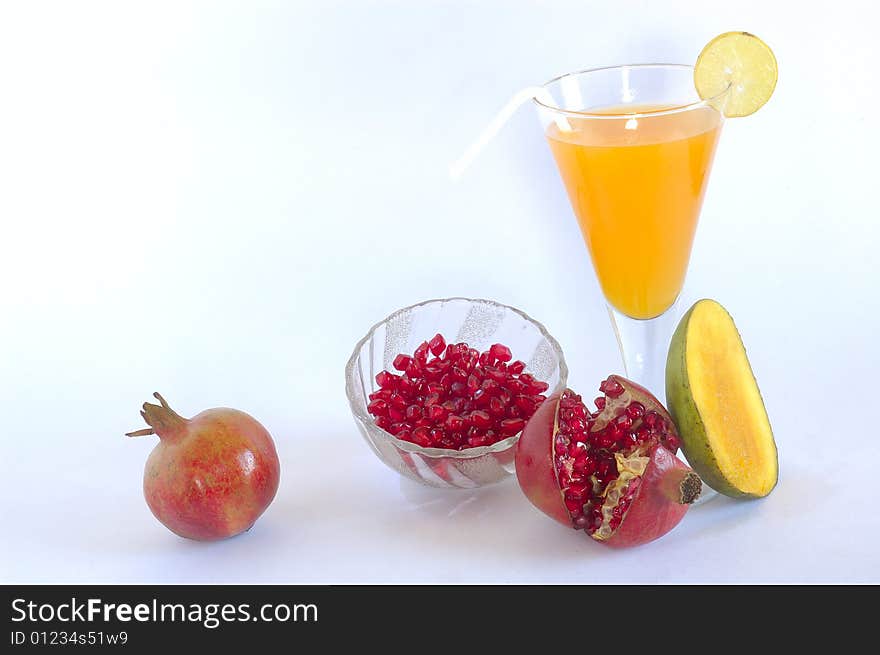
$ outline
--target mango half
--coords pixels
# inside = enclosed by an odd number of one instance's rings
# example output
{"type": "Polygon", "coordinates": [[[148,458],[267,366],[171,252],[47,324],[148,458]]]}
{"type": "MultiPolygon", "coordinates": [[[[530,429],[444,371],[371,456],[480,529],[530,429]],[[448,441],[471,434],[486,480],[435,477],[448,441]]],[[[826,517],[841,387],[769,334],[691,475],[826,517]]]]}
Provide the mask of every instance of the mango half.
{"type": "Polygon", "coordinates": [[[667,359],[666,372],[667,405],[682,441],[682,450],[690,465],[710,487],[727,496],[745,498],[766,497],[777,484],[778,474],[777,450],[770,423],[740,335],[730,314],[717,301],[704,299],[695,303],[680,321],[672,339],[667,359]]]}

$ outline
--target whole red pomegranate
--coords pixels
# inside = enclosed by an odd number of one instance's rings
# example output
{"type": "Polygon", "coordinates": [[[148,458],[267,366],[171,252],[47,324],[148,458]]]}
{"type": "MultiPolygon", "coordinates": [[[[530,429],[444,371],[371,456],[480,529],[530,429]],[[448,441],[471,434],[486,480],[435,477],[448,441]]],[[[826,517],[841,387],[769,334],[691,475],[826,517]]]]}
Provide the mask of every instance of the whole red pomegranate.
{"type": "Polygon", "coordinates": [[[604,395],[595,400],[597,411],[590,412],[577,394],[570,390],[552,396],[542,404],[527,424],[517,446],[515,458],[516,473],[521,488],[534,505],[564,525],[584,530],[595,540],[612,547],[636,546],[661,537],[678,524],[693,501],[699,496],[702,484],[697,474],[675,456],[679,446],[677,431],[668,413],[658,400],[646,389],[620,376],[612,375],[599,386],[604,395]]]}
{"type": "Polygon", "coordinates": [[[159,394],[154,393],[161,405],[145,403],[141,414],[151,427],[126,434],[131,437],[155,434],[161,439],[149,456],[145,467],[143,487],[147,503],[156,518],[174,533],[187,538],[206,541],[227,538],[248,530],[274,499],[279,483],[280,466],[273,440],[265,428],[248,414],[234,409],[222,408],[209,409],[188,420],[179,416],[159,394]]]}

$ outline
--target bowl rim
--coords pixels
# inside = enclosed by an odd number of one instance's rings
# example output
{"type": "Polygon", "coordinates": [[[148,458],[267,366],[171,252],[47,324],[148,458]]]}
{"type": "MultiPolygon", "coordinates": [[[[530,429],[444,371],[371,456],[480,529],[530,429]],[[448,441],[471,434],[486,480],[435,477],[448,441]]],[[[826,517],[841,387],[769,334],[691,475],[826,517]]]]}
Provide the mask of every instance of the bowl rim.
{"type": "Polygon", "coordinates": [[[362,347],[371,339],[377,329],[401,314],[427,305],[455,301],[484,304],[508,310],[518,315],[527,322],[535,326],[557,355],[559,370],[559,383],[546,394],[548,398],[566,388],[569,372],[561,346],[542,323],[518,308],[488,299],[453,296],[445,298],[434,298],[403,307],[393,312],[371,326],[367,333],[355,345],[345,367],[346,395],[351,411],[367,430],[378,432],[398,448],[407,452],[423,454],[432,458],[445,457],[457,459],[470,459],[491,453],[504,451],[516,443],[523,431],[490,445],[456,450],[432,447],[424,447],[400,439],[374,424],[371,416],[355,400],[355,391],[354,368],[362,347]]]}

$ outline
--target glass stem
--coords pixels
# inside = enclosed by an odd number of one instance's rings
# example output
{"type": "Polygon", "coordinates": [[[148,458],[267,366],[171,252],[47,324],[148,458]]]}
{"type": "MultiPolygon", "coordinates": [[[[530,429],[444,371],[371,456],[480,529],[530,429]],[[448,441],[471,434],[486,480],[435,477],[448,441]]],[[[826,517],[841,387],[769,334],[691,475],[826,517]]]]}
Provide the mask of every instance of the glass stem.
{"type": "Polygon", "coordinates": [[[652,319],[634,319],[619,312],[609,305],[608,309],[623,361],[626,377],[648,389],[665,405],[665,372],[668,349],[672,335],[677,325],[678,315],[678,300],[666,312],[652,319]]]}

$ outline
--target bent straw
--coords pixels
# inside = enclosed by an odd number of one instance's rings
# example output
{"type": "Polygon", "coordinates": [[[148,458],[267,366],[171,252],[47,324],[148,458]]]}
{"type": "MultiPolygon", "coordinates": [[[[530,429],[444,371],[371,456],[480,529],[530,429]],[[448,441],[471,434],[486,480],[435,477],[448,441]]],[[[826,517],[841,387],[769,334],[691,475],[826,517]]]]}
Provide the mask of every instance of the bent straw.
{"type": "MultiPolygon", "coordinates": [[[[549,107],[554,107],[555,103],[550,93],[543,87],[528,87],[515,94],[502,108],[489,123],[479,136],[465,151],[461,157],[450,166],[449,173],[451,180],[457,180],[487,144],[491,141],[510,118],[523,103],[532,99],[536,99],[549,107]]],[[[560,131],[567,132],[571,131],[571,127],[565,117],[557,114],[553,119],[560,131]]]]}

